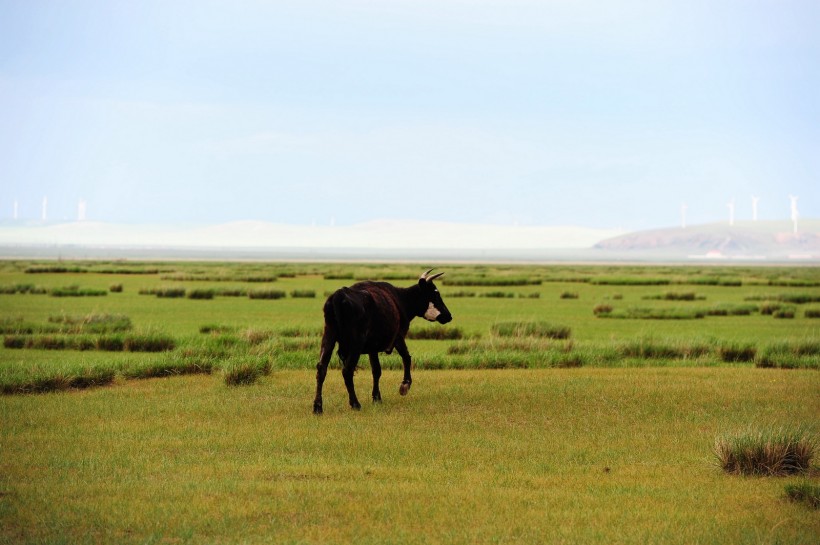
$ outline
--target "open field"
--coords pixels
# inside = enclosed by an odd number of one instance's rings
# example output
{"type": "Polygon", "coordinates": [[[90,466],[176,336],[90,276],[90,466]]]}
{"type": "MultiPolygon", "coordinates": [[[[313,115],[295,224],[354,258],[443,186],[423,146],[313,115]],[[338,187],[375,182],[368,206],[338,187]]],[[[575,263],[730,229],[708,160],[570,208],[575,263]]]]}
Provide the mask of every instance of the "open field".
{"type": "MultiPolygon", "coordinates": [[[[425,267],[412,265],[216,263],[51,263],[0,262],[0,322],[5,342],[0,351],[0,398],[0,541],[11,543],[478,543],[486,542],[683,543],[813,543],[820,535],[818,511],[787,499],[785,486],[818,482],[817,468],[795,477],[742,477],[722,473],[712,452],[717,436],[749,430],[797,428],[816,438],[820,432],[820,270],[813,268],[735,267],[447,266],[441,292],[455,319],[447,327],[414,321],[408,344],[416,366],[413,390],[399,398],[399,356],[384,356],[383,405],[366,404],[360,413],[350,411],[339,372],[331,372],[325,386],[325,416],[310,414],[324,294],[363,277],[409,285],[425,267]],[[228,386],[229,378],[239,368],[255,369],[250,386],[228,386]]],[[[369,391],[370,376],[365,357],[356,380],[360,394],[369,391]]]]}

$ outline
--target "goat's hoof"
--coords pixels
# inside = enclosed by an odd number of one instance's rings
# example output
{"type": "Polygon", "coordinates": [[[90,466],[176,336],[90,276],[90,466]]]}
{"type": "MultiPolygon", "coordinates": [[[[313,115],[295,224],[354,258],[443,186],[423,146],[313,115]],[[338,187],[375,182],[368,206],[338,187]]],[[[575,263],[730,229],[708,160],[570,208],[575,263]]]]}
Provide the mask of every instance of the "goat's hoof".
{"type": "Polygon", "coordinates": [[[361,410],[361,404],[357,401],[351,403],[351,408],[354,410],[361,410]]]}
{"type": "Polygon", "coordinates": [[[411,386],[411,382],[402,382],[402,383],[399,390],[400,395],[405,396],[409,391],[411,386]]]}
{"type": "Polygon", "coordinates": [[[322,404],[314,403],[313,410],[313,414],[319,415],[323,414],[323,409],[322,404]]]}

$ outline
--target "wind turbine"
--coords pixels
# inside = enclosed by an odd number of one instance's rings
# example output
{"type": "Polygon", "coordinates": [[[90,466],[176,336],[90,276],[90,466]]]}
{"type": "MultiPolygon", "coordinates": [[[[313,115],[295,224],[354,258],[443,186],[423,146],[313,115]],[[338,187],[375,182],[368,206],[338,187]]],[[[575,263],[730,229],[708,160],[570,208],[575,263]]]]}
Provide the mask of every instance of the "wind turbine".
{"type": "Polygon", "coordinates": [[[86,201],[82,199],[80,199],[78,203],[78,221],[81,222],[86,220],[86,210],[87,208],[86,201]]]}
{"type": "Polygon", "coordinates": [[[752,219],[756,222],[758,218],[758,207],[759,197],[755,196],[752,196],[752,219]]]}
{"type": "Polygon", "coordinates": [[[686,229],[686,212],[688,207],[686,203],[682,203],[680,208],[681,212],[681,227],[682,229],[686,229]]]}
{"type": "Polygon", "coordinates": [[[791,219],[793,223],[793,233],[796,235],[798,232],[798,221],[799,213],[797,207],[797,203],[798,197],[790,195],[789,198],[791,202],[791,219]]]}
{"type": "Polygon", "coordinates": [[[15,221],[19,219],[19,215],[18,211],[19,207],[18,202],[17,200],[14,200],[13,207],[13,218],[15,221]]]}
{"type": "Polygon", "coordinates": [[[45,222],[47,221],[47,214],[48,200],[47,196],[44,196],[42,203],[42,221],[45,222]]]}
{"type": "Polygon", "coordinates": [[[734,198],[732,198],[727,205],[727,206],[729,210],[729,225],[732,226],[734,225],[734,221],[735,205],[734,198]]]}

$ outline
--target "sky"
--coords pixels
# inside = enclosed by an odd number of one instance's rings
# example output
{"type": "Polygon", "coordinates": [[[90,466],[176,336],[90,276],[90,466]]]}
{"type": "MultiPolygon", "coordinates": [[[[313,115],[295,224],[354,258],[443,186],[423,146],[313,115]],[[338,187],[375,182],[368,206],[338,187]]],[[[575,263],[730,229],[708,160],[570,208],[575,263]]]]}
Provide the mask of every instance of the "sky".
{"type": "Polygon", "coordinates": [[[634,230],[680,225],[684,202],[687,224],[727,221],[732,199],[737,221],[752,219],[752,196],[758,196],[760,220],[789,220],[791,195],[796,195],[801,218],[820,216],[820,2],[789,0],[638,1],[544,0],[301,0],[297,1],[119,0],[0,0],[0,221],[18,220],[40,221],[45,197],[48,221],[76,221],[82,199],[88,221],[146,224],[215,224],[247,220],[302,225],[351,225],[383,219],[531,226],[577,226],[634,230]]]}

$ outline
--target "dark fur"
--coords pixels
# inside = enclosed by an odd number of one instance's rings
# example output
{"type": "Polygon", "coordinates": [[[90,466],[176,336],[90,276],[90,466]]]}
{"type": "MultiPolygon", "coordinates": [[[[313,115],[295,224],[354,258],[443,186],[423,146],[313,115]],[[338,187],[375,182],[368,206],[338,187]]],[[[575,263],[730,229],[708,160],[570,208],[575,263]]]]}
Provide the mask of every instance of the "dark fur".
{"type": "Polygon", "coordinates": [[[425,273],[416,285],[406,288],[399,288],[384,282],[362,282],[338,290],[331,295],[324,304],[324,330],[321,347],[320,361],[317,366],[317,387],[313,413],[322,414],[322,388],[334,347],[338,342],[338,354],[343,364],[342,372],[352,408],[357,409],[361,408],[354,389],[353,376],[361,354],[369,354],[373,378],[373,402],[381,401],[379,386],[381,367],[378,357],[379,352],[391,353],[395,348],[403,359],[404,377],[400,389],[401,395],[406,395],[412,383],[411,372],[411,359],[405,341],[410,322],[416,316],[423,317],[431,301],[441,313],[435,321],[444,324],[453,320],[432,280],[426,278],[425,273]]]}

